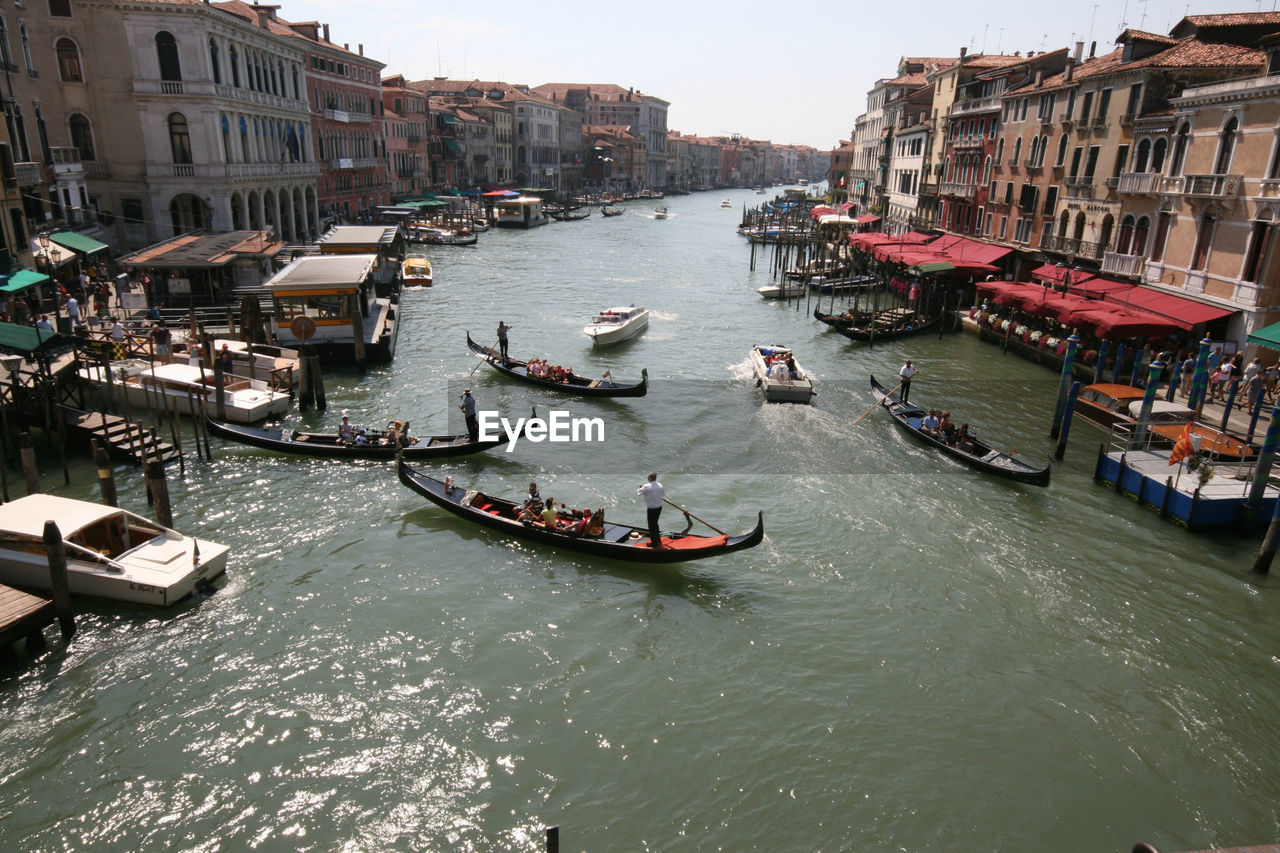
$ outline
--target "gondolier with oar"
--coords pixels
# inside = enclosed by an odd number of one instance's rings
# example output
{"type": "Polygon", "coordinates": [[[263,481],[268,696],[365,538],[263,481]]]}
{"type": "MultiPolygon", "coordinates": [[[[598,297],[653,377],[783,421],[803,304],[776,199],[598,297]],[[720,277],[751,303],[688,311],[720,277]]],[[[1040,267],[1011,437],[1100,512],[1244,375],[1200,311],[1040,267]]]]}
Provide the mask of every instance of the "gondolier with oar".
{"type": "Polygon", "coordinates": [[[505,324],[504,321],[500,320],[497,329],[497,336],[502,357],[504,364],[509,364],[508,351],[508,331],[511,327],[505,324]]]}
{"type": "Polygon", "coordinates": [[[919,371],[913,364],[912,359],[907,359],[904,364],[899,373],[900,379],[900,399],[903,404],[908,402],[910,388],[912,380],[919,371]]]}
{"type": "Polygon", "coordinates": [[[458,408],[463,412],[466,423],[469,441],[473,443],[477,442],[479,437],[479,431],[476,402],[471,394],[471,388],[466,388],[462,397],[462,402],[458,408]]]}
{"type": "Polygon", "coordinates": [[[665,497],[665,488],[658,482],[656,472],[650,472],[647,477],[647,482],[638,487],[637,494],[644,496],[647,509],[647,520],[650,537],[650,547],[655,548],[667,547],[662,544],[658,523],[665,497]]]}

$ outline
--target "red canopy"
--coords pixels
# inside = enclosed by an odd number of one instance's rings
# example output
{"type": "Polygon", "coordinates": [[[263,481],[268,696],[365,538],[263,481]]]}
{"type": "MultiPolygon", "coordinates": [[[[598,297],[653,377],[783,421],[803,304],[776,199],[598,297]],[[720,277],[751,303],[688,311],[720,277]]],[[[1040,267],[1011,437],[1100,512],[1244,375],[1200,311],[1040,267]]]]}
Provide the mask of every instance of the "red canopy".
{"type": "Polygon", "coordinates": [[[874,222],[879,221],[880,217],[873,214],[865,213],[853,218],[857,224],[868,224],[874,222]]]}
{"type": "Polygon", "coordinates": [[[958,235],[943,235],[931,243],[932,248],[945,254],[953,263],[957,260],[985,264],[990,264],[1003,258],[1013,250],[1006,247],[969,239],[958,235]]]}
{"type": "Polygon", "coordinates": [[[822,216],[834,214],[838,211],[830,207],[823,205],[816,206],[810,210],[810,217],[816,219],[822,216]]]}
{"type": "Polygon", "coordinates": [[[1072,292],[1083,294],[1101,294],[1104,302],[1110,306],[1118,306],[1122,309],[1138,309],[1154,316],[1164,323],[1183,330],[1227,316],[1235,312],[1231,310],[1170,293],[1127,283],[1096,278],[1071,287],[1072,292]]]}
{"type": "Polygon", "coordinates": [[[1045,264],[1031,271],[1030,275],[1034,278],[1046,280],[1062,286],[1066,281],[1073,285],[1095,277],[1096,273],[1091,271],[1072,269],[1064,265],[1060,266],[1053,264],[1045,264]]]}
{"type": "Polygon", "coordinates": [[[1096,335],[1100,337],[1150,337],[1163,336],[1173,333],[1178,327],[1170,321],[1147,312],[1121,311],[1100,309],[1077,313],[1073,320],[1084,326],[1093,328],[1096,335]]]}
{"type": "Polygon", "coordinates": [[[1043,298],[1045,289],[1041,286],[1018,282],[991,281],[978,283],[976,287],[979,292],[986,292],[992,294],[993,301],[1000,305],[1009,306],[1021,306],[1030,301],[1043,298]]]}

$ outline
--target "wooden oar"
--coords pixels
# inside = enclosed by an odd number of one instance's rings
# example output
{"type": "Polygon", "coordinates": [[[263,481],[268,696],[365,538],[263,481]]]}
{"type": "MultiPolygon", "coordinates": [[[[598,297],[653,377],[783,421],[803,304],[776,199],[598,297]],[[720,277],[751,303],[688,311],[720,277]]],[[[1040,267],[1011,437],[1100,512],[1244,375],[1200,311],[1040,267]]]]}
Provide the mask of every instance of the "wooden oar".
{"type": "MultiPolygon", "coordinates": [[[[872,411],[882,404],[881,400],[877,399],[875,403],[865,412],[856,419],[848,424],[845,428],[851,427],[867,416],[872,411]]],[[[901,383],[885,394],[885,399],[901,388],[901,383]]]]}
{"type": "Polygon", "coordinates": [[[663,501],[679,510],[685,515],[702,523],[719,534],[727,536],[728,534],[695,515],[691,513],[687,510],[664,497],[663,501]]]}

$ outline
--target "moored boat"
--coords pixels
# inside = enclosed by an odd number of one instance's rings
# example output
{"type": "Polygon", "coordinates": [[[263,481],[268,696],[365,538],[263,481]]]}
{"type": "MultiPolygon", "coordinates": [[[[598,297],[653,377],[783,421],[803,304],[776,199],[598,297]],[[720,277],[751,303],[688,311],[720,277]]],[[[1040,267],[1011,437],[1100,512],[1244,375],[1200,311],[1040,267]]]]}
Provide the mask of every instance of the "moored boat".
{"type": "Polygon", "coordinates": [[[808,403],[815,393],[812,382],[806,373],[796,362],[790,349],[777,345],[754,345],[750,351],[749,360],[757,380],[756,384],[761,387],[768,402],[785,402],[808,403]]]}
{"type": "MultiPolygon", "coordinates": [[[[509,439],[504,435],[494,440],[471,442],[467,433],[416,437],[410,435],[398,444],[376,436],[366,444],[359,444],[345,439],[336,433],[318,433],[278,428],[268,429],[250,427],[207,418],[210,433],[226,439],[251,446],[288,454],[349,460],[368,459],[383,460],[392,459],[401,451],[407,459],[423,459],[466,455],[494,448],[507,443],[509,439]]],[[[403,424],[402,431],[408,432],[408,424],[403,424]]]]}
{"type": "Polygon", "coordinates": [[[768,299],[789,298],[803,295],[808,291],[805,284],[792,281],[786,281],[779,284],[767,285],[757,289],[757,293],[763,298],[768,299]]]}
{"type": "Polygon", "coordinates": [[[496,206],[496,220],[495,224],[499,227],[512,228],[529,228],[545,224],[550,220],[544,209],[542,200],[536,197],[526,196],[518,197],[499,201],[496,206]]]}
{"type": "Polygon", "coordinates": [[[46,520],[56,521],[65,546],[68,588],[72,594],[169,607],[191,593],[199,582],[215,579],[224,573],[229,547],[206,540],[197,540],[125,510],[102,504],[37,493],[0,505],[0,582],[31,588],[49,588],[51,584],[43,534],[46,520]]]}
{"type": "Polygon", "coordinates": [[[251,379],[263,379],[272,390],[281,390],[296,388],[300,382],[301,374],[300,354],[297,350],[266,344],[250,344],[243,341],[219,338],[214,340],[212,346],[216,358],[225,350],[232,355],[234,375],[251,379]]]}
{"type": "Polygon", "coordinates": [[[932,329],[941,323],[943,315],[939,313],[931,318],[923,318],[911,309],[889,309],[871,314],[865,322],[848,325],[835,325],[838,332],[854,340],[871,342],[895,339],[905,337],[932,329]]]}
{"type": "Polygon", "coordinates": [[[1028,464],[1008,453],[1003,452],[978,439],[969,430],[962,435],[943,436],[921,428],[921,423],[928,413],[923,409],[908,403],[903,403],[895,393],[897,389],[887,390],[872,376],[870,380],[872,392],[876,399],[890,414],[899,426],[923,442],[967,466],[999,477],[1038,486],[1048,486],[1050,479],[1051,468],[1048,464],[1039,468],[1028,464]]]}
{"type": "MultiPolygon", "coordinates": [[[[79,376],[104,393],[123,394],[128,405],[152,411],[175,411],[180,414],[193,414],[201,418],[205,412],[216,412],[217,396],[214,371],[182,363],[151,363],[137,358],[109,363],[105,371],[100,365],[81,368],[79,376]]],[[[229,380],[224,377],[224,406],[227,419],[240,423],[254,423],[283,413],[289,409],[292,399],[288,392],[272,389],[263,380],[251,380],[233,376],[229,380]]]]}
{"type": "Polygon", "coordinates": [[[633,306],[615,307],[597,313],[582,331],[597,345],[609,345],[629,339],[643,332],[648,327],[649,313],[646,308],[633,306]]]}
{"type": "Polygon", "coordinates": [[[425,255],[419,254],[408,254],[402,262],[402,282],[404,287],[429,287],[433,284],[431,263],[425,255]]]}
{"type": "Polygon", "coordinates": [[[564,381],[558,381],[549,377],[529,374],[529,360],[504,359],[499,351],[476,343],[467,333],[467,342],[470,349],[501,373],[519,380],[560,392],[584,396],[607,397],[638,397],[647,394],[647,369],[642,371],[642,380],[637,383],[624,383],[614,382],[607,372],[602,379],[588,379],[567,370],[564,381]]]}
{"type": "Polygon", "coordinates": [[[437,505],[467,520],[495,530],[504,535],[537,542],[550,546],[625,561],[649,563],[674,563],[706,558],[756,546],[762,541],[764,532],[762,512],[758,514],[756,527],[747,533],[734,536],[662,532],[660,548],[651,547],[647,528],[618,524],[603,520],[603,512],[596,511],[584,524],[581,518],[564,518],[565,526],[553,528],[517,520],[520,504],[475,490],[462,488],[426,475],[400,460],[397,467],[399,479],[408,487],[437,505]]]}

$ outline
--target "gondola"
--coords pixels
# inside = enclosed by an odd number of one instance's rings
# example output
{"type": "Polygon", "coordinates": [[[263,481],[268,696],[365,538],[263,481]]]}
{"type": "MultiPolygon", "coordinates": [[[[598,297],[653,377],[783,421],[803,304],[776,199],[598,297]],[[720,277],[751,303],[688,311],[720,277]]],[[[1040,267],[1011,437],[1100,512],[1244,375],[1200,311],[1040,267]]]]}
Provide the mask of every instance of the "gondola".
{"type": "Polygon", "coordinates": [[[844,314],[828,314],[815,307],[813,314],[814,318],[825,324],[834,328],[846,327],[856,323],[864,323],[871,317],[871,312],[864,311],[848,312],[844,314]]]}
{"type": "Polygon", "coordinates": [[[467,342],[470,349],[500,372],[513,378],[556,391],[583,396],[602,397],[640,397],[647,393],[647,369],[642,371],[642,380],[637,383],[620,383],[605,379],[594,380],[569,373],[565,382],[558,382],[547,378],[528,375],[527,361],[510,358],[504,360],[499,351],[476,343],[467,333],[467,342]]]}
{"type": "Polygon", "coordinates": [[[583,208],[578,209],[559,211],[548,211],[549,215],[557,221],[580,221],[589,218],[591,210],[583,208]]]}
{"type": "Polygon", "coordinates": [[[597,536],[547,528],[515,520],[520,504],[475,491],[454,486],[426,475],[399,460],[397,468],[401,482],[437,505],[463,518],[498,531],[505,535],[542,543],[551,546],[624,561],[650,563],[674,563],[706,558],[757,546],[762,540],[764,532],[762,512],[758,514],[757,525],[750,532],[736,536],[691,534],[686,532],[661,534],[662,548],[650,548],[648,529],[603,521],[602,530],[597,536]]]}
{"type": "Polygon", "coordinates": [[[942,322],[943,315],[939,313],[931,318],[920,318],[915,312],[904,309],[894,309],[875,313],[867,320],[859,324],[833,326],[839,333],[854,340],[868,342],[885,341],[909,336],[933,329],[942,322]]]}
{"type": "Polygon", "coordinates": [[[908,403],[904,403],[892,392],[887,390],[872,376],[870,380],[872,391],[877,400],[893,417],[902,428],[924,442],[968,466],[993,475],[1037,486],[1048,486],[1050,479],[1051,467],[1047,464],[1041,468],[1033,467],[1007,453],[999,451],[970,435],[963,446],[953,445],[934,435],[921,430],[919,425],[928,412],[908,403]]]}
{"type": "MultiPolygon", "coordinates": [[[[289,454],[352,460],[359,459],[389,460],[395,458],[397,449],[393,444],[376,444],[358,445],[342,443],[336,433],[311,433],[294,430],[254,428],[207,418],[208,432],[229,440],[260,448],[289,454]]],[[[507,443],[509,439],[504,435],[495,440],[470,442],[466,433],[454,435],[420,436],[402,450],[408,459],[425,459],[465,455],[491,449],[507,443]]]]}
{"type": "Polygon", "coordinates": [[[607,217],[621,216],[626,211],[622,208],[612,208],[608,206],[602,206],[600,211],[602,216],[607,217]]]}

